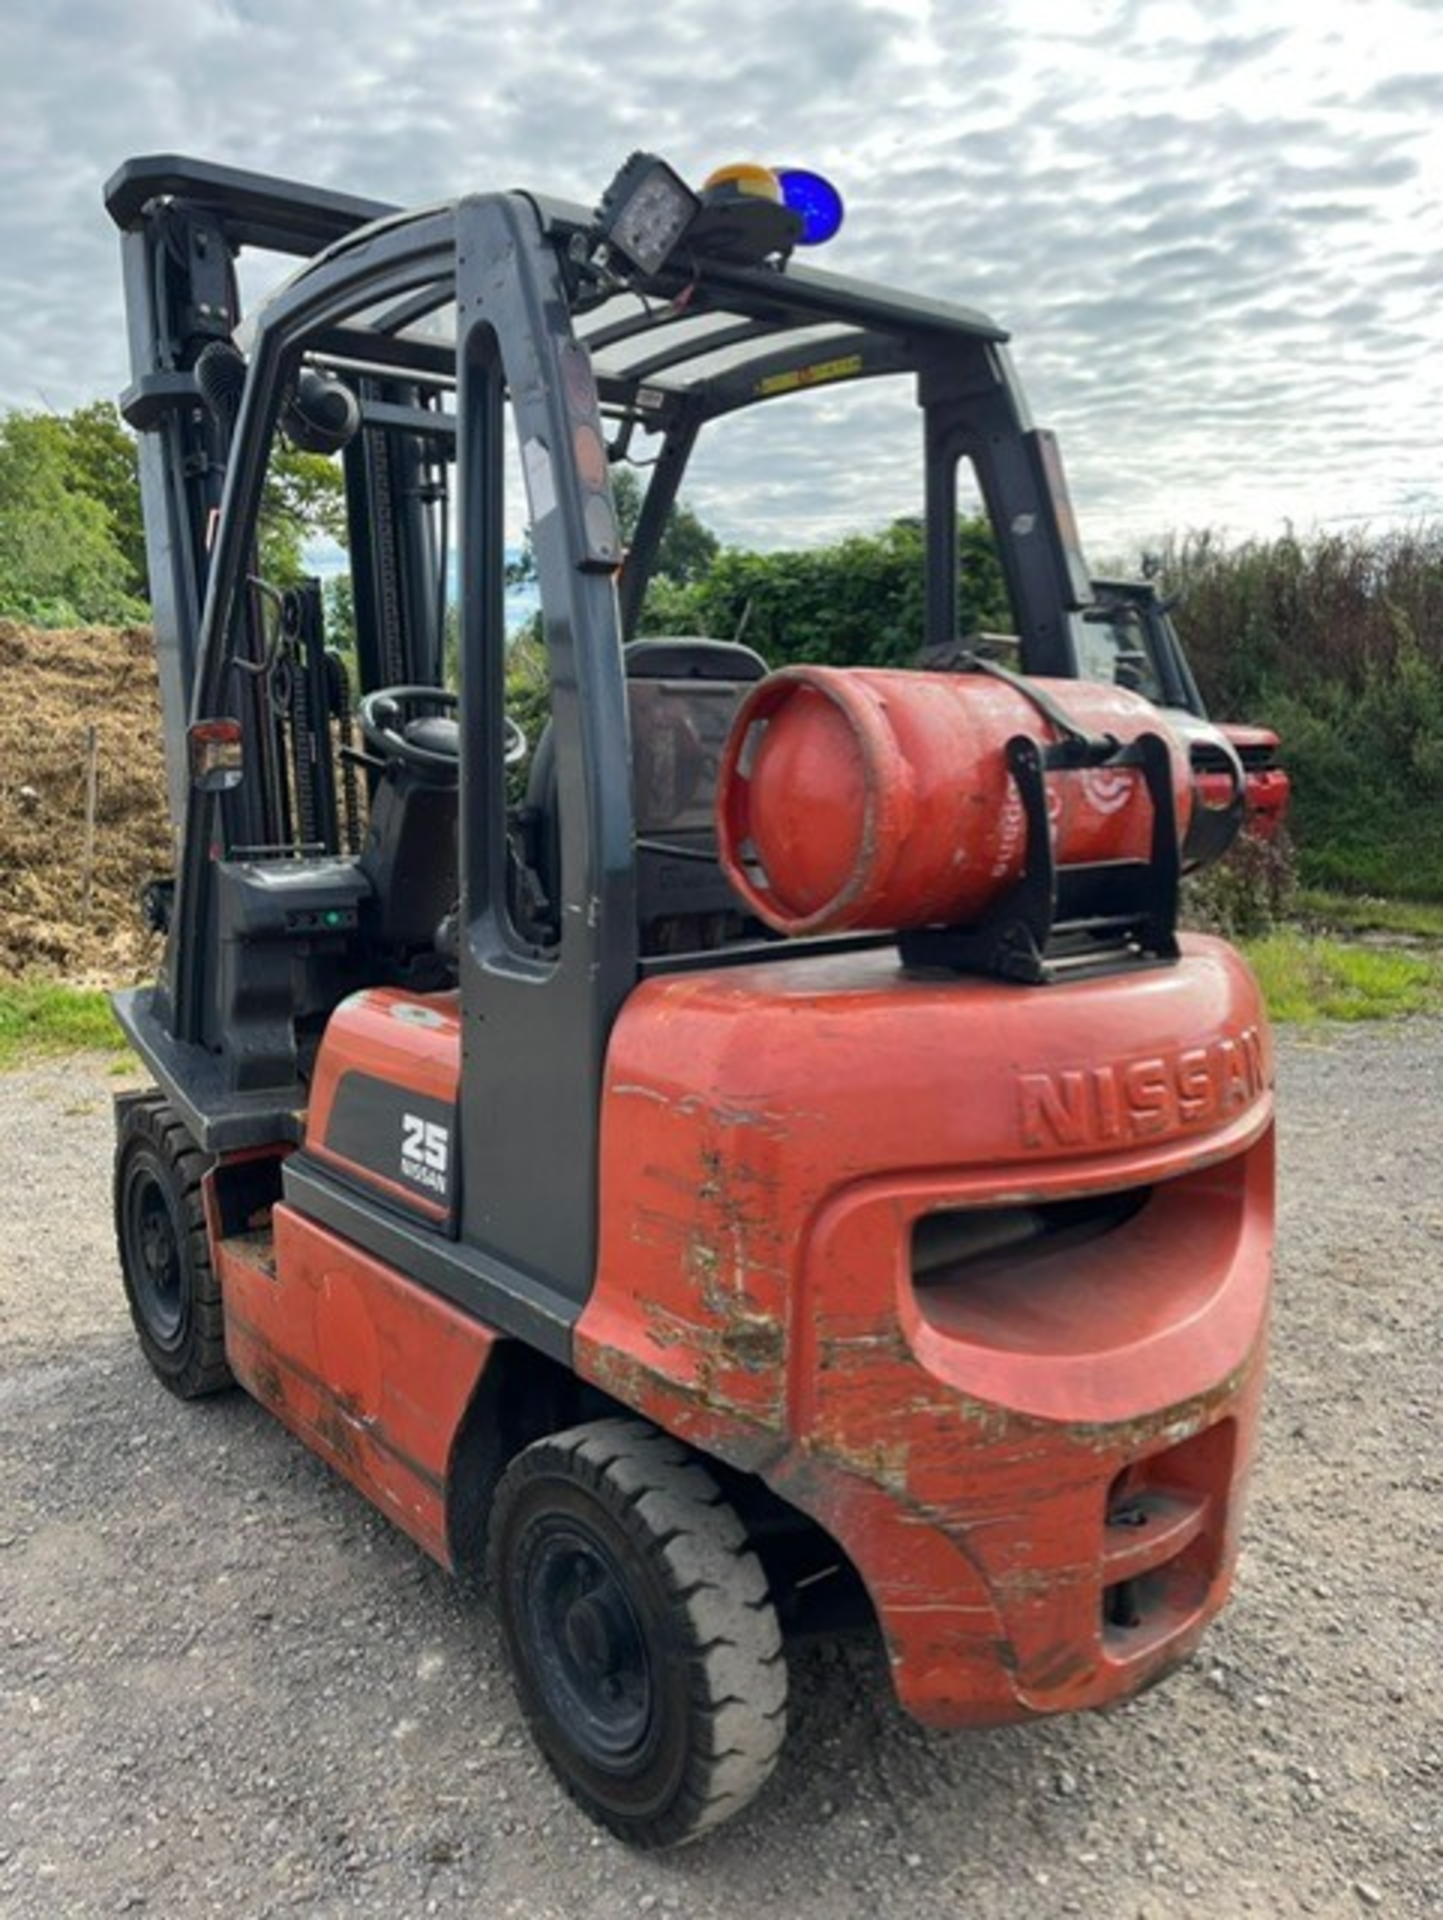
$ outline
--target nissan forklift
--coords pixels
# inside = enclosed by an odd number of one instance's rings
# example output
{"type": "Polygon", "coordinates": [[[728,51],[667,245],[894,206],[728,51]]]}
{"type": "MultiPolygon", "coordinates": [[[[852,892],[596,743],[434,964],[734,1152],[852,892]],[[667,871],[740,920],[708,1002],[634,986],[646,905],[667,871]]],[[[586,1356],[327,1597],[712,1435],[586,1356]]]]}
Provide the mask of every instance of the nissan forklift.
{"type": "Polygon", "coordinates": [[[525,1719],[568,1794],[628,1843],[687,1842],[742,1809],[772,1772],[786,1730],[787,1650],[800,1633],[876,1628],[900,1705],[929,1727],[961,1729],[1109,1705],[1147,1688],[1188,1657],[1230,1590],[1264,1371],[1273,1211],[1272,1047],[1256,984],[1226,944],[1177,932],[1177,877],[1196,799],[1187,748],[1139,694],[1079,677],[1090,587],[1053,438],[1032,426],[1000,327],[981,313],[804,264],[840,211],[828,183],[796,170],[727,168],[700,190],[638,153],[592,206],[496,190],[413,212],[187,158],[131,159],[105,189],[121,238],[134,376],[122,406],[138,435],[177,865],[144,900],[165,947],[155,983],[115,995],[117,1018],[156,1084],[118,1099],[114,1198],[121,1271],[140,1346],[163,1385],[186,1398],[241,1384],[442,1565],[490,1587],[525,1719]],[[926,584],[914,667],[769,666],[739,635],[637,637],[668,516],[697,450],[773,426],[865,473],[873,394],[900,393],[925,527],[926,584]],[[349,630],[319,580],[269,581],[260,563],[270,467],[287,443],[334,462],[346,497],[349,630]],[[961,631],[957,526],[963,477],[986,504],[1016,624],[1011,668],[961,631]],[[507,604],[522,542],[534,560],[539,643],[518,642],[507,604]],[[650,481],[626,551],[610,475],[624,459],[650,481]],[[544,661],[541,706],[507,701],[523,643],[544,661]],[[242,314],[240,288],[276,258],[288,271],[242,314]]]}

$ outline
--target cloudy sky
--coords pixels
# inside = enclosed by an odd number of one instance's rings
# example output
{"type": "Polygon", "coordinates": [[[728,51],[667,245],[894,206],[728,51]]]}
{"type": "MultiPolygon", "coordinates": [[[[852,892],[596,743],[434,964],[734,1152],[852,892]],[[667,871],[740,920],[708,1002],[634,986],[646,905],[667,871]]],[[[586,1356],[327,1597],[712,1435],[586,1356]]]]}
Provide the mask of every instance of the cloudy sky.
{"type": "MultiPolygon", "coordinates": [[[[591,203],[628,151],[652,147],[694,180],[733,158],[815,166],[832,175],[847,198],[848,224],[818,264],[979,305],[1007,324],[1036,419],[1060,432],[1087,543],[1095,554],[1124,559],[1162,531],[1213,527],[1233,537],[1360,524],[1379,530],[1443,511],[1443,0],[786,0],[469,0],[353,0],[332,9],[265,0],[7,0],[0,17],[0,406],[67,408],[121,390],[127,375],[115,237],[99,203],[103,180],[127,155],[191,153],[403,203],[522,183],[591,203]]],[[[836,481],[825,524],[868,526],[903,508],[864,459],[836,481]]],[[[740,455],[710,465],[692,499],[724,533],[740,527],[748,467],[740,455]]]]}

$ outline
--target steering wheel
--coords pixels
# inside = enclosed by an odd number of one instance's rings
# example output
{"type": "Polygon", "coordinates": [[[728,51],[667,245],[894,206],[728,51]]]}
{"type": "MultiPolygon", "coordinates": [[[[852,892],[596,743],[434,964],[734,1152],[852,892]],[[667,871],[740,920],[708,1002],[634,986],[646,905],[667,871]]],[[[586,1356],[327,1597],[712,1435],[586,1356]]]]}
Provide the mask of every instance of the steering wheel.
{"type": "MultiPolygon", "coordinates": [[[[454,717],[459,705],[458,695],[451,690],[419,685],[401,685],[372,690],[361,699],[356,710],[367,746],[387,760],[431,772],[458,773],[460,760],[458,729],[454,717]]],[[[529,750],[524,731],[509,714],[504,721],[504,764],[508,767],[519,763],[529,750]]]]}

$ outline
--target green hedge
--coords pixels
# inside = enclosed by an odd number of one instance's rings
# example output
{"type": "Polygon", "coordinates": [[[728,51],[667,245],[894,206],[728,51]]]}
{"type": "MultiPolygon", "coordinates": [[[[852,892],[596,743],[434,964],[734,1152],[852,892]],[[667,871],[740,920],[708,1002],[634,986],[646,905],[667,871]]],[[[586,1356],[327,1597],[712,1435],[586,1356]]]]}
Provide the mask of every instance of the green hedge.
{"type": "Polygon", "coordinates": [[[1167,588],[1183,595],[1174,617],[1209,705],[1218,716],[1270,725],[1278,730],[1295,791],[1292,824],[1301,881],[1308,886],[1419,899],[1443,899],[1443,525],[1373,537],[1357,532],[1226,546],[1207,534],[1175,544],[1163,558],[1167,588]]]}

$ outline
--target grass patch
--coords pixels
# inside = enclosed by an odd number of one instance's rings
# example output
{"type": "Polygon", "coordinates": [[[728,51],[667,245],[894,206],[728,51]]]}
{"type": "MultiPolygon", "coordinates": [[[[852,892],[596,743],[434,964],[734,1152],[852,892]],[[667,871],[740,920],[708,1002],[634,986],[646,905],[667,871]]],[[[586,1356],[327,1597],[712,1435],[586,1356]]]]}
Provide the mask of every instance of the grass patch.
{"type": "Polygon", "coordinates": [[[1419,901],[1363,895],[1349,895],[1317,890],[1304,890],[1297,898],[1297,909],[1308,923],[1324,928],[1354,932],[1382,932],[1422,939],[1443,939],[1443,901],[1419,901]]]}
{"type": "Polygon", "coordinates": [[[69,987],[62,984],[24,981],[0,984],[0,1071],[15,1066],[28,1059],[87,1050],[126,1052],[126,1044],[110,1008],[108,997],[103,989],[69,987]]]}
{"type": "Polygon", "coordinates": [[[1354,1021],[1394,1017],[1413,1013],[1443,1011],[1443,960],[1436,956],[1374,949],[1340,942],[1287,929],[1244,944],[1244,950],[1259,979],[1271,1015],[1276,1021],[1305,1024],[1321,1020],[1354,1021]]]}
{"type": "MultiPolygon", "coordinates": [[[[1280,1022],[1305,1024],[1322,1020],[1360,1021],[1427,1012],[1443,1013],[1443,954],[1382,950],[1325,937],[1293,926],[1240,943],[1260,982],[1271,1017],[1280,1022]]],[[[36,981],[0,983],[0,1072],[32,1060],[87,1050],[116,1054],[113,1075],[126,1074],[134,1062],[103,990],[36,981]]],[[[1310,893],[1301,900],[1309,919],[1354,931],[1378,931],[1422,938],[1443,937],[1443,905],[1310,893]]]]}

